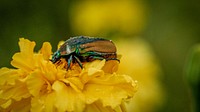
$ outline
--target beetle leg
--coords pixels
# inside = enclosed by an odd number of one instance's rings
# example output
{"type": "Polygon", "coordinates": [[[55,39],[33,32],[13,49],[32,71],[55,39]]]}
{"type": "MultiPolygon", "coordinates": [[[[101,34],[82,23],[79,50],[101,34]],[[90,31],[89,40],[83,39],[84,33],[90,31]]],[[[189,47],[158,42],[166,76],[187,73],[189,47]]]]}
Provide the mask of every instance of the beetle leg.
{"type": "Polygon", "coordinates": [[[66,61],[68,62],[67,71],[69,69],[72,61],[72,55],[70,55],[69,59],[66,61]]]}
{"type": "Polygon", "coordinates": [[[111,60],[115,60],[119,62],[120,62],[120,60],[116,58],[107,58],[106,61],[111,60]]]}
{"type": "Polygon", "coordinates": [[[81,68],[83,68],[82,64],[78,57],[74,56],[74,57],[78,63],[81,68]]]}

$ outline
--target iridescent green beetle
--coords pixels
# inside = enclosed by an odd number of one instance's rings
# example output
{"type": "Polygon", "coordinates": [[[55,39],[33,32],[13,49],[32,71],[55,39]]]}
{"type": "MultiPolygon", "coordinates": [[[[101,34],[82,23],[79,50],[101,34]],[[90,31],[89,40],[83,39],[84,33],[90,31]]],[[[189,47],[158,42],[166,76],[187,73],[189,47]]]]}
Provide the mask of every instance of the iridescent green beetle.
{"type": "Polygon", "coordinates": [[[116,46],[114,44],[111,40],[107,40],[102,38],[96,38],[84,36],[76,36],[78,37],[73,37],[65,41],[55,53],[53,54],[51,62],[55,63],[61,59],[59,58],[65,58],[68,63],[67,69],[70,68],[71,63],[75,63],[77,62],[81,68],[83,68],[82,63],[83,62],[89,62],[97,59],[102,60],[104,59],[109,60],[115,60],[119,61],[117,58],[116,50],[116,46]]]}

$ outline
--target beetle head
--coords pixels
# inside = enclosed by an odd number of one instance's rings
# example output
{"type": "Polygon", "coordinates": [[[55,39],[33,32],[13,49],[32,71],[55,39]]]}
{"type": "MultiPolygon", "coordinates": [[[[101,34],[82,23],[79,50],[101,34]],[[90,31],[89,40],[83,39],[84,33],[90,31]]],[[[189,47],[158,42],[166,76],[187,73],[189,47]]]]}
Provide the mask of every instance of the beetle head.
{"type": "Polygon", "coordinates": [[[54,63],[58,61],[60,58],[61,54],[59,50],[57,51],[53,54],[51,62],[52,61],[54,63]]]}

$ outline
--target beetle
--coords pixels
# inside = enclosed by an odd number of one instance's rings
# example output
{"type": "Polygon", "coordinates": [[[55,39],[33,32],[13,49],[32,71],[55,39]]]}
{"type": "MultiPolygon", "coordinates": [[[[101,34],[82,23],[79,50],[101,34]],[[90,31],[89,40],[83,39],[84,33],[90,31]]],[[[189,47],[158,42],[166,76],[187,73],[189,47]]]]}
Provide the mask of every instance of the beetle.
{"type": "Polygon", "coordinates": [[[61,59],[59,58],[65,58],[68,64],[67,67],[67,71],[70,67],[71,63],[75,63],[77,62],[82,69],[83,67],[82,62],[90,62],[97,59],[102,60],[104,59],[109,60],[115,60],[119,61],[119,59],[117,59],[116,48],[115,44],[110,40],[105,39],[101,38],[97,38],[85,36],[79,36],[75,37],[72,37],[64,42],[60,47],[52,56],[51,62],[55,63],[61,59]]]}

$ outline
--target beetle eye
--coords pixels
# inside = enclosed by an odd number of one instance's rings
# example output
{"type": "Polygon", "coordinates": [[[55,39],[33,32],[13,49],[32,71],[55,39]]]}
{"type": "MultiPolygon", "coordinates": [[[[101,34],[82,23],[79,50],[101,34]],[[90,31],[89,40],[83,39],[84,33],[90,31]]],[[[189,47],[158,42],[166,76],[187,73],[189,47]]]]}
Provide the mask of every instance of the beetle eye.
{"type": "Polygon", "coordinates": [[[55,63],[60,57],[61,56],[60,51],[56,51],[53,55],[52,58],[52,62],[54,62],[55,63]]]}

